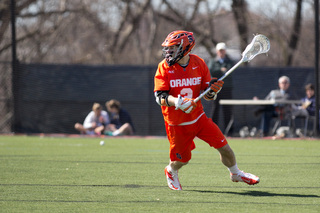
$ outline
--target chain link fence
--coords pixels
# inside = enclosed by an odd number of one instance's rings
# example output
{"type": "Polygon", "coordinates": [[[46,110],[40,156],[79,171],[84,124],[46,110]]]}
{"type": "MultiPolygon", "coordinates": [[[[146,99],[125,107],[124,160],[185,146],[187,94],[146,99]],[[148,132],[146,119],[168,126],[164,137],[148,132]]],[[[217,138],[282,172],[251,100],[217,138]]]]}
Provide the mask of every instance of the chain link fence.
{"type": "MultiPolygon", "coordinates": [[[[74,123],[82,122],[91,109],[93,103],[97,102],[104,106],[106,101],[113,99],[119,100],[124,108],[131,114],[137,135],[165,135],[165,129],[160,107],[155,102],[153,91],[153,79],[157,66],[97,65],[68,65],[46,64],[20,64],[14,83],[15,91],[13,97],[12,84],[11,63],[2,62],[0,65],[1,69],[0,80],[0,111],[1,115],[0,128],[0,133],[9,133],[13,131],[20,133],[58,133],[75,134],[74,123]]],[[[248,67],[239,67],[233,74],[234,87],[233,94],[234,99],[252,99],[255,95],[262,99],[267,95],[270,90],[277,88],[279,76],[288,75],[291,80],[290,90],[298,97],[304,97],[304,86],[308,83],[314,83],[314,69],[310,68],[248,67]]],[[[233,106],[233,113],[235,134],[244,126],[259,126],[260,118],[252,115],[255,110],[255,106],[233,106]]],[[[212,103],[202,100],[207,117],[211,117],[212,111],[212,103]]],[[[226,125],[222,123],[219,127],[223,130],[226,125]]]]}
{"type": "Polygon", "coordinates": [[[1,116],[0,123],[0,133],[10,133],[12,130],[13,119],[14,113],[13,99],[12,86],[12,67],[10,62],[0,62],[0,118],[1,116]]]}

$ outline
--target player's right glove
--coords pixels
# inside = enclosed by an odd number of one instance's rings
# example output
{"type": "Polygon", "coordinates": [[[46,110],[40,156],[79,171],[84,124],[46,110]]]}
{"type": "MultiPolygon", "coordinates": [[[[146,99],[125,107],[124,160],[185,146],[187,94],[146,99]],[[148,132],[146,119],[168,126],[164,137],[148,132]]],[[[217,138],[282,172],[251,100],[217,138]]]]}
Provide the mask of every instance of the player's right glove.
{"type": "Polygon", "coordinates": [[[193,99],[188,98],[184,98],[180,96],[182,95],[178,95],[178,97],[175,102],[175,106],[176,108],[174,109],[178,110],[176,109],[181,109],[183,112],[188,113],[192,112],[196,107],[196,104],[193,99]]]}

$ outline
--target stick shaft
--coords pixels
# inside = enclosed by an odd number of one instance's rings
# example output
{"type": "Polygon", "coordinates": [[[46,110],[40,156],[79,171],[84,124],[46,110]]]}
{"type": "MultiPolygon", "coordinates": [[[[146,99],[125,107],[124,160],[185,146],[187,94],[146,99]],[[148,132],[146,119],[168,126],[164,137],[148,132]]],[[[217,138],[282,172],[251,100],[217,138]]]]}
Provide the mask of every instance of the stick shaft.
{"type": "MultiPolygon", "coordinates": [[[[243,59],[241,59],[241,60],[226,72],[223,76],[218,79],[218,80],[222,80],[224,79],[234,71],[243,61],[243,59]]],[[[194,102],[197,102],[205,95],[210,91],[210,87],[209,87],[195,99],[194,102]]]]}

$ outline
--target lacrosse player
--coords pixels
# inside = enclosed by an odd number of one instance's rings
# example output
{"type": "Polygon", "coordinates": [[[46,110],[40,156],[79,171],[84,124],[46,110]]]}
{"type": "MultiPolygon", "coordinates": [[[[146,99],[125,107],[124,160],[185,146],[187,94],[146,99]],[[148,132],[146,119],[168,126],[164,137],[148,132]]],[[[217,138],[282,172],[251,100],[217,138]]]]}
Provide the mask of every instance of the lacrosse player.
{"type": "Polygon", "coordinates": [[[238,168],[234,154],[223,134],[215,123],[205,115],[201,101],[195,103],[194,100],[199,95],[201,91],[210,87],[212,90],[203,97],[207,100],[215,99],[222,87],[224,82],[215,80],[216,78],[211,79],[209,70],[203,59],[195,55],[190,53],[195,45],[195,40],[192,32],[182,31],[172,31],[166,38],[162,44],[164,60],[159,63],[154,79],[155,86],[154,90],[156,101],[161,107],[165,123],[166,131],[170,146],[170,163],[164,169],[169,188],[173,190],[182,190],[178,176],[178,170],[188,163],[191,158],[191,152],[195,147],[194,138],[198,137],[219,151],[222,163],[230,170],[230,177],[233,182],[244,182],[250,185],[259,183],[259,177],[242,171],[238,168]]]}

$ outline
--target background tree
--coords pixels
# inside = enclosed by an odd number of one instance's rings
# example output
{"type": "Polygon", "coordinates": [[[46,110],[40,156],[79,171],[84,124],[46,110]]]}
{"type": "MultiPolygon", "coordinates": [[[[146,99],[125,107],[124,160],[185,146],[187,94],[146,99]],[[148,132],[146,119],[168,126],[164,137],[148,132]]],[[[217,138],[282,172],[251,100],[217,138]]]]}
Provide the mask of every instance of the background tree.
{"type": "Polygon", "coordinates": [[[292,27],[290,39],[288,43],[288,55],[286,59],[286,65],[289,66],[292,64],[294,52],[296,51],[300,35],[302,18],[302,0],[297,0],[296,3],[296,10],[293,23],[293,27],[292,27]]]}
{"type": "MultiPolygon", "coordinates": [[[[193,31],[197,39],[197,47],[194,52],[207,59],[216,55],[214,49],[216,43],[223,41],[228,44],[234,57],[238,57],[253,36],[253,34],[260,33],[267,35],[271,41],[271,50],[268,58],[261,57],[249,64],[251,66],[261,65],[266,66],[313,66],[312,61],[315,55],[309,47],[314,45],[312,30],[313,20],[313,14],[307,11],[312,11],[313,2],[306,0],[289,0],[279,1],[277,5],[272,2],[266,5],[265,1],[237,0],[222,1],[218,0],[186,0],[182,2],[163,0],[159,1],[145,0],[76,0],[72,1],[60,0],[16,0],[17,8],[17,54],[20,61],[26,63],[71,63],[94,64],[156,64],[161,58],[161,44],[165,36],[171,31],[177,29],[182,29],[193,31]]],[[[11,34],[10,29],[10,0],[3,0],[0,4],[0,61],[10,61],[11,34]]]]}
{"type": "Polygon", "coordinates": [[[240,39],[240,49],[243,50],[245,49],[248,44],[249,39],[248,38],[248,27],[249,29],[247,18],[248,13],[247,8],[247,2],[244,0],[233,0],[232,3],[232,9],[237,27],[240,39]]]}

